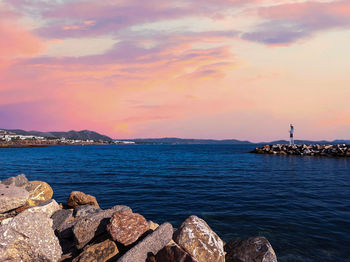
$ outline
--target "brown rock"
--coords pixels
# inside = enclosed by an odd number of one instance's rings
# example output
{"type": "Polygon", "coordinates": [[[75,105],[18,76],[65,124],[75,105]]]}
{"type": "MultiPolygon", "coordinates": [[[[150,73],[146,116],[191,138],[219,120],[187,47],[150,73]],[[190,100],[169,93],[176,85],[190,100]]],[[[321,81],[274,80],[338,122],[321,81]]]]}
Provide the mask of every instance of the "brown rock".
{"type": "Polygon", "coordinates": [[[172,238],[173,233],[173,229],[172,225],[168,223],[165,223],[161,225],[154,231],[132,248],[117,261],[120,262],[143,262],[150,256],[158,253],[172,238]]]}
{"type": "Polygon", "coordinates": [[[141,215],[137,213],[133,213],[129,211],[123,211],[119,212],[115,212],[111,218],[110,223],[107,227],[107,229],[114,240],[126,246],[136,242],[139,237],[147,231],[149,230],[149,225],[145,218],[141,215]]]}
{"type": "Polygon", "coordinates": [[[111,240],[108,239],[100,243],[92,245],[84,249],[84,250],[78,257],[73,260],[73,262],[103,262],[107,261],[118,254],[120,252],[119,251],[116,244],[111,240]]]}
{"type": "Polygon", "coordinates": [[[195,259],[179,246],[176,244],[172,244],[174,245],[167,246],[160,250],[155,257],[157,262],[197,262],[195,259]]]}
{"type": "Polygon", "coordinates": [[[89,241],[98,236],[106,232],[107,228],[106,227],[109,223],[111,217],[115,212],[120,211],[124,211],[128,210],[131,212],[130,208],[126,206],[116,206],[111,209],[101,211],[97,213],[94,213],[88,216],[80,218],[75,224],[73,228],[73,232],[77,245],[77,249],[82,249],[89,241]]]}
{"type": "Polygon", "coordinates": [[[10,177],[5,180],[4,180],[0,183],[7,185],[11,185],[19,187],[21,187],[27,184],[28,182],[28,180],[24,174],[22,174],[14,177],[10,177]]]}
{"type": "Polygon", "coordinates": [[[25,189],[17,187],[13,185],[10,185],[0,184],[0,213],[3,213],[19,207],[25,204],[29,196],[29,194],[25,189]]]}
{"type": "Polygon", "coordinates": [[[24,262],[37,261],[39,262],[44,261],[58,261],[61,256],[61,249],[59,242],[52,229],[52,220],[42,213],[31,213],[27,214],[19,214],[7,224],[0,227],[0,255],[1,261],[26,261],[24,262]]]}
{"type": "Polygon", "coordinates": [[[99,207],[95,197],[84,193],[79,191],[72,191],[68,198],[67,204],[71,207],[76,208],[83,205],[93,205],[99,207]]]}
{"type": "Polygon", "coordinates": [[[40,204],[51,199],[53,194],[53,191],[49,184],[45,182],[41,181],[30,181],[25,187],[25,188],[29,193],[29,197],[28,201],[27,201],[30,206],[35,206],[40,204]]]}
{"type": "Polygon", "coordinates": [[[225,255],[223,247],[223,242],[215,232],[211,230],[211,229],[205,221],[201,219],[196,216],[191,216],[184,221],[179,229],[175,232],[174,237],[174,241],[188,252],[193,257],[200,262],[205,262],[209,261],[216,262],[225,262],[225,255]]]}
{"type": "Polygon", "coordinates": [[[277,258],[273,249],[271,245],[268,240],[264,237],[253,237],[245,240],[241,240],[233,241],[225,245],[225,251],[227,252],[226,257],[226,262],[277,262],[277,258]]]}

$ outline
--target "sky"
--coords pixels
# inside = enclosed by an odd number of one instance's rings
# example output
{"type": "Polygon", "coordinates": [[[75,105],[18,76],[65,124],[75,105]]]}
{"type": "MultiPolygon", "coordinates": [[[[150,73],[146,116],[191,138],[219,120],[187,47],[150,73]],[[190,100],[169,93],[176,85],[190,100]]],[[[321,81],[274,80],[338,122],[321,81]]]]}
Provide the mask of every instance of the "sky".
{"type": "Polygon", "coordinates": [[[175,0],[171,1],[151,0],[0,0],[0,127],[44,131],[93,130],[116,138],[177,137],[186,138],[239,139],[257,142],[289,138],[289,123],[295,124],[295,139],[350,139],[350,0],[175,0]]]}

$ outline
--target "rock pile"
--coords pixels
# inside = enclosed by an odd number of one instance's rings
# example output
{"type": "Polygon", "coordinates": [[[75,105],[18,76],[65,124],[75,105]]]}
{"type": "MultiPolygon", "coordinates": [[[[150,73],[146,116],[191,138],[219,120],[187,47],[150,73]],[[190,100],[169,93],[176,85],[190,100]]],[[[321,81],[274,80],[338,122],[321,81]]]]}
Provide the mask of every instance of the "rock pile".
{"type": "Polygon", "coordinates": [[[251,153],[263,154],[286,155],[312,156],[317,156],[338,157],[350,157],[350,145],[341,144],[333,145],[317,145],[319,144],[313,145],[293,145],[278,144],[274,145],[266,145],[262,147],[256,147],[251,153]]]}
{"type": "Polygon", "coordinates": [[[176,231],[170,223],[157,224],[151,221],[147,221],[142,215],[133,212],[130,207],[118,205],[106,210],[100,208],[95,197],[74,190],[68,198],[67,204],[58,205],[56,201],[52,199],[53,191],[47,183],[40,181],[28,181],[24,174],[3,180],[0,185],[0,261],[53,261],[61,262],[65,261],[82,262],[95,261],[102,262],[106,261],[131,262],[253,262],[277,262],[276,256],[269,242],[263,237],[256,237],[245,240],[238,240],[225,244],[206,222],[196,216],[189,216],[176,231]]]}

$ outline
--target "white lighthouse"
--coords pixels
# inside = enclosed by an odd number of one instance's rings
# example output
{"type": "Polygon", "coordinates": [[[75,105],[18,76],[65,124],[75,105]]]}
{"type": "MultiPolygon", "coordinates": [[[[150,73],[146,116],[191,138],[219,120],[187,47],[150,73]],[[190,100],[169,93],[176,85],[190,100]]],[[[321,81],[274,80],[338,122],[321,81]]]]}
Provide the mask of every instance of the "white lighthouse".
{"type": "Polygon", "coordinates": [[[294,128],[293,124],[290,124],[290,132],[289,130],[290,136],[290,144],[291,146],[294,145],[294,128]]]}

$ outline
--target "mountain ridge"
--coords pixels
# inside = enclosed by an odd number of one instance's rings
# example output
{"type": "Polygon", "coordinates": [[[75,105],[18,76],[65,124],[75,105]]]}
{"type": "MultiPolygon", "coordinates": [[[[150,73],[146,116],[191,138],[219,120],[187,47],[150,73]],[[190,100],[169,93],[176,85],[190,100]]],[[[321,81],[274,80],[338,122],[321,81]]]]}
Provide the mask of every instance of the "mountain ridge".
{"type": "Polygon", "coordinates": [[[0,129],[0,130],[4,130],[10,132],[12,132],[19,135],[27,135],[40,136],[48,138],[63,138],[77,140],[89,140],[100,141],[98,140],[107,141],[113,141],[113,139],[105,135],[100,134],[94,131],[86,130],[74,131],[76,130],[64,131],[56,131],[44,132],[32,130],[31,131],[27,131],[20,129],[0,129]]]}

